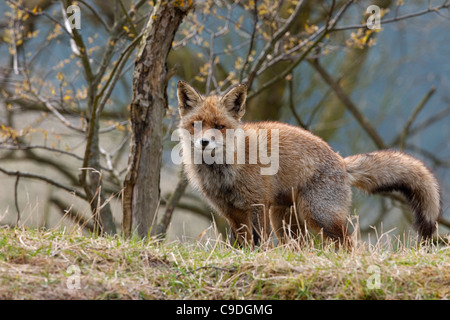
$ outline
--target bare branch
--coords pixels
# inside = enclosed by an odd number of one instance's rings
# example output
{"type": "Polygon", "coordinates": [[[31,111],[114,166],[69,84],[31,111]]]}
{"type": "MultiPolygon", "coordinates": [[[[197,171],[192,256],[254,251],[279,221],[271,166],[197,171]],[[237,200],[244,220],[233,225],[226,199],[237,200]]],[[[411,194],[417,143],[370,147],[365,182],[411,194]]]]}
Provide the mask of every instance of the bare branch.
{"type": "Polygon", "coordinates": [[[332,20],[331,17],[332,12],[331,11],[327,21],[323,27],[318,30],[315,34],[318,38],[294,61],[290,65],[290,66],[277,76],[272,79],[264,84],[257,90],[249,94],[247,98],[249,100],[251,99],[275,83],[283,79],[288,75],[306,58],[313,48],[315,48],[324,38],[328,33],[331,28],[336,24],[353,1],[354,0],[349,0],[338,12],[332,20]]]}
{"type": "Polygon", "coordinates": [[[253,29],[251,35],[250,44],[248,52],[243,66],[241,70],[239,81],[240,82],[242,82],[245,70],[246,70],[249,63],[249,59],[253,50],[254,42],[257,29],[258,19],[257,2],[259,1],[255,0],[254,3],[254,7],[253,14],[254,18],[253,29]]]}
{"type": "Polygon", "coordinates": [[[383,140],[378,134],[376,130],[371,123],[358,109],[341,87],[328,73],[319,63],[317,60],[307,60],[322,77],[325,82],[331,87],[337,96],[348,110],[349,110],[368,135],[379,149],[385,149],[386,146],[383,140]]]}
{"type": "Polygon", "coordinates": [[[293,84],[293,74],[291,74],[291,78],[288,80],[289,90],[289,106],[296,120],[298,125],[304,129],[308,129],[307,128],[305,124],[301,119],[296,110],[295,105],[293,99],[293,91],[294,93],[293,84]]]}
{"type": "MultiPolygon", "coordinates": [[[[65,28],[70,35],[71,33],[71,38],[74,42],[79,52],[78,57],[80,58],[88,85],[88,91],[91,90],[90,88],[93,78],[94,78],[87,50],[83,39],[81,35],[76,28],[71,28],[65,26],[65,28]]],[[[69,6],[68,0],[61,0],[62,11],[65,16],[64,17],[67,21],[66,11],[65,13],[65,8],[69,6]]],[[[88,96],[89,98],[89,93],[88,96]]]]}
{"type": "Polygon", "coordinates": [[[427,93],[413,111],[406,123],[406,124],[403,130],[400,134],[398,139],[399,141],[399,147],[400,149],[404,149],[406,139],[409,133],[410,129],[411,126],[419,113],[424,107],[428,101],[435,92],[436,88],[433,86],[427,93]]]}
{"type": "Polygon", "coordinates": [[[435,152],[431,152],[429,151],[412,144],[405,143],[405,148],[407,148],[421,154],[428,159],[436,166],[447,168],[450,168],[450,160],[449,158],[445,159],[438,158],[435,152]]]}
{"type": "Polygon", "coordinates": [[[64,154],[73,157],[78,160],[82,160],[84,159],[75,154],[70,152],[54,148],[46,147],[48,146],[28,145],[10,145],[0,144],[0,149],[13,150],[24,150],[37,149],[41,149],[53,152],[64,154]]]}
{"type": "Polygon", "coordinates": [[[286,23],[274,34],[269,43],[268,42],[258,57],[253,65],[245,82],[246,82],[248,87],[251,88],[253,82],[257,72],[265,60],[268,54],[272,51],[275,44],[281,37],[285,35],[288,30],[297,19],[300,13],[300,9],[303,3],[303,0],[299,0],[293,12],[286,23]]]}
{"type": "Polygon", "coordinates": [[[57,25],[61,27],[61,29],[65,32],[72,38],[72,34],[65,28],[64,24],[63,24],[50,15],[44,11],[38,11],[34,12],[33,10],[30,10],[14,1],[10,0],[5,1],[9,3],[15,7],[33,16],[44,16],[57,25]]]}
{"type": "Polygon", "coordinates": [[[88,200],[87,199],[86,195],[77,190],[73,188],[68,187],[53,180],[43,176],[30,173],[26,172],[14,171],[9,171],[0,167],[0,172],[10,176],[19,176],[24,178],[28,178],[38,180],[40,180],[71,193],[84,200],[88,200]]]}
{"type": "Polygon", "coordinates": [[[85,6],[95,15],[96,19],[100,22],[107,32],[111,32],[111,29],[103,19],[96,9],[92,7],[93,6],[84,0],[79,0],[77,1],[81,3],[85,6]]]}
{"type": "Polygon", "coordinates": [[[156,227],[156,234],[160,236],[160,237],[164,237],[167,232],[172,216],[174,210],[183,195],[188,184],[188,181],[183,171],[180,172],[180,177],[174,192],[172,194],[167,202],[165,211],[162,217],[161,221],[156,227]]]}
{"type": "MultiPolygon", "coordinates": [[[[395,17],[390,19],[381,20],[380,23],[382,24],[386,24],[403,20],[423,15],[434,12],[436,13],[440,10],[448,8],[450,8],[450,3],[449,5],[447,2],[439,6],[433,7],[428,7],[427,9],[413,13],[395,17]]],[[[358,25],[352,25],[340,27],[336,27],[331,30],[332,31],[339,31],[355,29],[363,28],[367,28],[367,24],[360,24],[358,25]]]]}
{"type": "MultiPolygon", "coordinates": [[[[107,41],[107,47],[104,53],[97,71],[93,80],[93,85],[98,85],[104,75],[106,69],[110,64],[110,62],[113,56],[115,44],[123,33],[124,32],[123,28],[125,23],[129,20],[132,25],[131,18],[135,15],[136,11],[147,1],[141,0],[131,8],[127,13],[125,9],[126,15],[114,23],[114,25],[110,31],[109,37],[107,41]]],[[[138,37],[138,33],[136,32],[134,37],[138,37]]],[[[133,48],[136,45],[132,44],[133,48]]],[[[128,47],[124,50],[127,51],[128,47]]],[[[123,52],[122,54],[120,58],[122,58],[123,52]]],[[[133,42],[136,40],[135,38],[133,42]]]]}
{"type": "Polygon", "coordinates": [[[122,52],[109,76],[109,78],[96,98],[96,100],[101,99],[98,103],[98,113],[102,112],[106,103],[112,92],[121,74],[121,70],[122,70],[134,49],[141,39],[142,37],[142,33],[134,39],[122,52]]]}
{"type": "MultiPolygon", "coordinates": [[[[65,155],[72,157],[78,160],[83,161],[83,160],[84,159],[76,154],[63,150],[49,147],[45,146],[35,145],[21,145],[23,144],[16,145],[0,144],[0,149],[11,150],[18,151],[19,150],[23,151],[35,149],[40,149],[65,155]]],[[[100,166],[101,169],[111,173],[112,169],[108,167],[100,166]]],[[[53,166],[58,168],[58,169],[62,168],[60,166],[52,165],[54,163],[49,163],[53,166]]],[[[123,146],[125,142],[122,142],[118,148],[123,146]]],[[[70,178],[73,182],[73,178],[70,177],[70,178]]],[[[114,155],[114,153],[111,154],[114,155]]]]}
{"type": "Polygon", "coordinates": [[[22,150],[26,153],[24,158],[18,157],[15,154],[11,153],[9,157],[2,157],[2,160],[22,161],[32,160],[36,163],[45,165],[50,167],[60,173],[69,180],[72,185],[77,185],[78,183],[76,176],[72,174],[71,170],[69,169],[58,161],[55,161],[51,158],[44,157],[39,155],[35,153],[31,150],[22,150]]]}
{"type": "MultiPolygon", "coordinates": [[[[419,124],[415,127],[409,130],[409,135],[411,136],[418,133],[423,130],[439,121],[443,120],[444,119],[448,116],[450,115],[450,104],[449,106],[436,114],[425,120],[419,124]]],[[[400,137],[399,135],[391,144],[389,144],[393,146],[398,144],[399,142],[400,137]]]]}
{"type": "Polygon", "coordinates": [[[18,175],[17,174],[14,189],[14,198],[15,206],[17,213],[16,225],[19,225],[20,219],[20,211],[18,203],[18,187],[20,176],[18,175]]]}
{"type": "MultiPolygon", "coordinates": [[[[322,97],[312,109],[312,110],[308,119],[306,123],[307,128],[309,128],[310,127],[315,116],[319,110],[324,104],[324,103],[332,91],[332,89],[328,89],[322,97]]],[[[338,79],[337,81],[339,84],[340,79],[338,79]]]]}
{"type": "Polygon", "coordinates": [[[122,0],[118,0],[119,3],[126,19],[135,36],[138,34],[138,33],[131,19],[131,18],[123,4],[122,0]]]}
{"type": "MultiPolygon", "coordinates": [[[[36,101],[33,99],[26,99],[13,97],[3,100],[8,104],[16,104],[20,108],[20,112],[24,113],[29,112],[44,112],[51,111],[46,106],[46,105],[37,99],[36,101]]],[[[110,119],[114,119],[118,120],[127,118],[126,110],[115,111],[103,110],[102,115],[101,113],[101,118],[110,119]]],[[[63,115],[73,115],[73,113],[67,110],[63,109],[57,109],[58,113],[63,116],[66,122],[68,119],[63,115]]],[[[83,128],[79,127],[72,128],[77,131],[84,130],[83,128]]]]}
{"type": "Polygon", "coordinates": [[[46,99],[39,95],[34,95],[34,97],[46,107],[52,114],[56,116],[57,119],[67,127],[74,130],[78,132],[85,133],[85,129],[74,125],[57,110],[50,101],[46,99]]]}

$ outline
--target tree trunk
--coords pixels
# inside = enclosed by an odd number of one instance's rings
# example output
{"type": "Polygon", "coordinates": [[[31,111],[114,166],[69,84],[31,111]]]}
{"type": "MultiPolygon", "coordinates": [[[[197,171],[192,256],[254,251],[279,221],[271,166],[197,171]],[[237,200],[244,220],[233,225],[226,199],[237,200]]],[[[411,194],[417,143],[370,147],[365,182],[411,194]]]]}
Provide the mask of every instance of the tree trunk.
{"type": "Polygon", "coordinates": [[[168,83],[166,61],[175,33],[191,5],[192,1],[158,1],[144,31],[135,62],[135,67],[133,77],[133,95],[130,114],[132,135],[128,168],[124,183],[124,187],[122,204],[123,214],[122,228],[125,236],[129,237],[135,231],[139,237],[143,238],[149,235],[158,209],[160,198],[160,174],[162,150],[163,120],[167,107],[167,96],[166,91],[168,83]]]}

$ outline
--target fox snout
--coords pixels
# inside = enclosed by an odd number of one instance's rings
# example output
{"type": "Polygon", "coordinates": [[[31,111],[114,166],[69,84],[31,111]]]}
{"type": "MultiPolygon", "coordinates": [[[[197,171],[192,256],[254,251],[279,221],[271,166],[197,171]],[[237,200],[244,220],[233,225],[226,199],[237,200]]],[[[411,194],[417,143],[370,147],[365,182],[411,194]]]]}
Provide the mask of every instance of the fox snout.
{"type": "Polygon", "coordinates": [[[199,150],[206,150],[218,148],[221,144],[220,141],[220,137],[216,137],[215,135],[205,134],[203,134],[203,135],[194,139],[194,147],[199,150]]]}
{"type": "Polygon", "coordinates": [[[216,147],[215,141],[213,141],[213,137],[209,138],[203,137],[199,137],[201,138],[196,139],[194,143],[194,147],[198,149],[204,150],[207,149],[212,149],[216,147]]]}
{"type": "Polygon", "coordinates": [[[202,138],[200,141],[201,144],[203,148],[207,147],[209,143],[209,140],[208,139],[202,138]]]}

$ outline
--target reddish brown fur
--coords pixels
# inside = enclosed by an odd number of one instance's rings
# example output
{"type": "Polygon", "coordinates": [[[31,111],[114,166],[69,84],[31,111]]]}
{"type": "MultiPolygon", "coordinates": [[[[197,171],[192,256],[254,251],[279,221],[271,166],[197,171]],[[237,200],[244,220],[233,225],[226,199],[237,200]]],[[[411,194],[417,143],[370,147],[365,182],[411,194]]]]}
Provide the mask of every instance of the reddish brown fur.
{"type": "MultiPolygon", "coordinates": [[[[394,191],[403,191],[415,211],[421,236],[430,237],[440,213],[438,185],[433,175],[419,160],[398,152],[381,151],[366,155],[358,155],[344,159],[330,148],[328,144],[320,138],[301,128],[278,122],[266,122],[244,123],[240,121],[245,111],[246,86],[241,85],[231,88],[223,97],[215,96],[203,97],[185,82],[180,81],[178,85],[179,108],[182,120],[179,126],[193,134],[192,122],[201,121],[203,131],[219,126],[225,126],[221,131],[226,136],[226,129],[235,129],[240,128],[247,132],[255,131],[257,135],[261,135],[261,129],[267,129],[270,142],[270,129],[277,129],[279,133],[279,169],[275,175],[261,175],[262,163],[248,164],[249,137],[245,138],[246,164],[194,164],[185,156],[184,167],[189,179],[205,196],[216,210],[228,220],[232,229],[241,243],[253,244],[258,233],[267,239],[272,229],[280,241],[284,243],[286,235],[297,236],[301,233],[304,222],[310,228],[323,231],[326,236],[347,245],[351,245],[346,226],[346,219],[351,202],[351,183],[369,192],[394,191]],[[298,216],[291,216],[293,203],[298,216]]],[[[185,151],[193,148],[192,143],[182,145],[185,151]]]]}

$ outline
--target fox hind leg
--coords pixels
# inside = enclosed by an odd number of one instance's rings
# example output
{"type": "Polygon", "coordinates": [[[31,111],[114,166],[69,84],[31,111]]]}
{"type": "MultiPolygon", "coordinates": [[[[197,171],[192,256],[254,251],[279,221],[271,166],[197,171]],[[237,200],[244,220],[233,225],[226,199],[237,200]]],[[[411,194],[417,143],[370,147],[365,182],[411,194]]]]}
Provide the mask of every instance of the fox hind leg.
{"type": "Polygon", "coordinates": [[[348,249],[353,247],[352,239],[348,232],[347,220],[349,208],[351,204],[351,190],[347,180],[347,176],[343,175],[341,178],[339,173],[328,175],[319,175],[316,180],[309,183],[300,192],[297,203],[298,209],[301,213],[309,227],[317,231],[321,230],[326,237],[332,240],[338,241],[338,244],[343,246],[348,249]]]}

